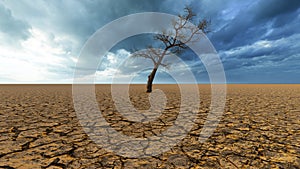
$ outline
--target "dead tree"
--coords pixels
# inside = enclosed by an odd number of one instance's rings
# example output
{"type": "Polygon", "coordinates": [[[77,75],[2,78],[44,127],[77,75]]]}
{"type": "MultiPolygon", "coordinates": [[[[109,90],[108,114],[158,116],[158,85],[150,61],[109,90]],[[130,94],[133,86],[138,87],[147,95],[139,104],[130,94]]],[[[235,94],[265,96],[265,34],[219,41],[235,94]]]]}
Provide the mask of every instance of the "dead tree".
{"type": "Polygon", "coordinates": [[[160,41],[163,45],[162,49],[156,49],[150,46],[142,52],[137,52],[131,57],[141,57],[152,60],[154,66],[152,72],[149,74],[147,84],[147,91],[148,93],[152,92],[152,84],[159,66],[168,67],[170,64],[163,63],[163,58],[168,55],[172,54],[178,54],[188,47],[185,45],[192,42],[193,38],[196,34],[205,33],[205,34],[209,32],[208,27],[211,22],[205,19],[200,20],[196,27],[189,24],[189,22],[193,22],[193,20],[196,15],[190,7],[185,7],[183,15],[178,15],[178,20],[172,21],[172,30],[165,30],[160,34],[154,35],[154,40],[160,41]]]}

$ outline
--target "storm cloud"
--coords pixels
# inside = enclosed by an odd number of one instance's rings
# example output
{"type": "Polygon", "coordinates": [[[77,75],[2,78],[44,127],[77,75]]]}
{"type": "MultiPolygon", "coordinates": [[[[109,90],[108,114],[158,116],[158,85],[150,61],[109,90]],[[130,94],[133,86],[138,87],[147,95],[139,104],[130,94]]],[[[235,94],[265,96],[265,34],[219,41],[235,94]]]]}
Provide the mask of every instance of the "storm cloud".
{"type": "Polygon", "coordinates": [[[30,25],[25,21],[20,20],[15,18],[12,14],[11,10],[0,4],[0,31],[2,35],[2,36],[6,36],[6,40],[10,40],[8,39],[15,40],[26,40],[30,35],[29,28],[30,30],[30,25]]]}
{"type": "MultiPolygon", "coordinates": [[[[89,0],[85,1],[69,0],[38,1],[22,0],[12,1],[0,1],[0,83],[13,82],[19,83],[28,82],[43,83],[41,82],[71,83],[74,69],[81,50],[85,43],[98,29],[112,21],[126,15],[142,12],[162,12],[176,15],[182,12],[185,5],[189,5],[197,14],[197,19],[211,19],[210,33],[207,35],[219,54],[224,66],[228,83],[300,83],[300,79],[296,78],[300,73],[300,0],[285,1],[281,0],[249,0],[245,1],[231,0],[226,1],[220,0],[211,1],[207,0],[176,0],[153,0],[149,1],[131,0],[101,0],[97,1],[89,0]]],[[[116,71],[115,64],[110,64],[109,60],[120,60],[125,54],[131,53],[134,48],[142,49],[154,43],[151,35],[142,35],[123,40],[110,51],[110,56],[105,56],[105,65],[100,66],[97,73],[103,75],[116,71]]],[[[204,68],[200,60],[191,52],[185,52],[181,56],[192,70],[200,83],[207,81],[204,68]]],[[[141,81],[145,80],[146,72],[135,73],[141,81]]],[[[128,23],[128,25],[121,25],[117,30],[125,30],[133,26],[128,23]]],[[[125,70],[125,66],[120,68],[119,72],[133,73],[134,69],[125,70]]],[[[165,82],[170,78],[162,73],[160,78],[165,82]]],[[[142,62],[137,61],[138,67],[142,62]]]]}

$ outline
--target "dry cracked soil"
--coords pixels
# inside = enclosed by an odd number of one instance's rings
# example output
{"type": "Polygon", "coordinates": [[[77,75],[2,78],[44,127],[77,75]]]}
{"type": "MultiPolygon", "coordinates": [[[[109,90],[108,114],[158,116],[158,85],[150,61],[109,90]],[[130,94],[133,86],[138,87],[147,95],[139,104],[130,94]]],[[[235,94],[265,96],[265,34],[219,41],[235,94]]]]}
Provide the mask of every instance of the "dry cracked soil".
{"type": "MultiPolygon", "coordinates": [[[[186,133],[182,140],[168,150],[157,155],[142,158],[134,157],[125,157],[107,149],[93,141],[87,133],[91,133],[98,128],[94,118],[79,119],[74,108],[72,93],[72,85],[0,85],[0,168],[12,169],[17,168],[31,169],[38,168],[46,169],[71,168],[158,168],[291,168],[300,168],[300,85],[227,85],[226,106],[221,119],[214,133],[203,144],[198,141],[202,128],[210,109],[211,93],[209,85],[199,85],[200,96],[199,109],[191,130],[186,133]],[[91,132],[85,132],[83,125],[90,127],[91,132]]],[[[129,137],[140,138],[146,138],[158,135],[172,126],[177,117],[181,106],[180,92],[177,85],[155,85],[154,88],[159,89],[165,93],[167,100],[162,113],[150,121],[138,122],[130,121],[117,111],[111,95],[110,85],[97,85],[95,90],[98,105],[106,122],[117,132],[129,137]]],[[[129,92],[131,105],[140,110],[147,110],[151,106],[144,85],[130,85],[129,92]]],[[[113,137],[108,139],[108,144],[114,141],[113,137]]]]}

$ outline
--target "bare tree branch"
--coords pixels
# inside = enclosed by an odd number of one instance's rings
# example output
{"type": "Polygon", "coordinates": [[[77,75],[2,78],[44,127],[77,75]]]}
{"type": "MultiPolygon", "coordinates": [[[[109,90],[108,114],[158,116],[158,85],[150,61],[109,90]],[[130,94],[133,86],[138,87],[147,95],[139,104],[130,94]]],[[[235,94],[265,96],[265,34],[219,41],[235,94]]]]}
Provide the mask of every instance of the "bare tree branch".
{"type": "Polygon", "coordinates": [[[154,40],[158,40],[164,45],[164,49],[156,49],[150,46],[145,50],[141,52],[137,52],[131,57],[142,57],[153,60],[154,67],[152,73],[148,77],[147,92],[152,92],[152,82],[154,78],[156,72],[159,66],[167,68],[171,65],[170,64],[162,63],[163,59],[166,55],[174,54],[178,54],[188,48],[186,44],[190,43],[194,43],[198,41],[197,36],[199,38],[201,37],[196,35],[209,33],[211,31],[208,28],[210,24],[210,21],[206,19],[200,20],[196,27],[190,24],[193,20],[196,15],[190,7],[184,7],[184,14],[178,16],[178,20],[172,21],[172,30],[163,30],[161,34],[154,35],[154,40]]]}

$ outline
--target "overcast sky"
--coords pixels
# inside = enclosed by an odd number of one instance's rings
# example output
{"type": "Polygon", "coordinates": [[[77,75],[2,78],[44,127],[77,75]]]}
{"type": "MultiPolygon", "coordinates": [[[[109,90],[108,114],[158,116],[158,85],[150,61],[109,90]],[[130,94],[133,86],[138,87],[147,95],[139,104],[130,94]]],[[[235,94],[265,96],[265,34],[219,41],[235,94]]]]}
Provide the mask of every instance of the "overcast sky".
{"type": "MultiPolygon", "coordinates": [[[[120,17],[140,12],[162,12],[172,14],[182,13],[184,6],[189,4],[200,18],[207,18],[211,20],[211,32],[208,37],[214,46],[220,57],[224,66],[228,83],[300,83],[300,0],[243,0],[128,0],[88,0],[84,1],[74,0],[0,0],[0,83],[71,83],[78,56],[83,46],[90,36],[103,26],[120,17]]],[[[141,48],[148,46],[150,36],[140,36],[123,41],[106,55],[96,74],[96,81],[109,83],[116,72],[122,78],[129,74],[133,75],[134,82],[146,82],[149,69],[135,73],[133,68],[140,66],[146,67],[141,60],[127,60],[123,65],[119,64],[132,53],[130,49],[137,46],[141,48]]],[[[182,56],[196,77],[199,83],[208,82],[203,65],[192,58],[195,57],[186,53],[182,56]]],[[[167,72],[180,70],[173,65],[169,70],[160,69],[155,82],[160,83],[173,82],[167,72]]]]}

